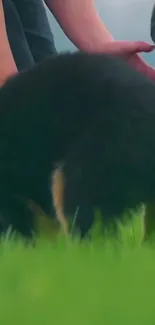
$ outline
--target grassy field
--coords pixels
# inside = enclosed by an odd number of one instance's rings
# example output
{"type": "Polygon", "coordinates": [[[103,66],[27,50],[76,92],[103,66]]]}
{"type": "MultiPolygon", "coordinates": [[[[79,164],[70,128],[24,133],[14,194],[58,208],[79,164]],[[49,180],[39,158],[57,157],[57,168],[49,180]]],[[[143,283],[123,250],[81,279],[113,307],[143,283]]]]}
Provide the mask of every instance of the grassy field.
{"type": "Polygon", "coordinates": [[[138,217],[133,222],[133,223],[121,229],[121,239],[117,242],[109,238],[103,238],[97,228],[94,229],[92,242],[84,242],[80,244],[77,237],[71,242],[67,242],[60,236],[51,241],[42,237],[38,240],[37,247],[24,247],[23,242],[16,242],[12,240],[4,239],[0,245],[0,324],[5,325],[11,324],[22,325],[52,325],[104,325],[102,324],[110,325],[115,324],[124,325],[155,325],[155,245],[142,245],[140,235],[140,222],[138,217]]]}

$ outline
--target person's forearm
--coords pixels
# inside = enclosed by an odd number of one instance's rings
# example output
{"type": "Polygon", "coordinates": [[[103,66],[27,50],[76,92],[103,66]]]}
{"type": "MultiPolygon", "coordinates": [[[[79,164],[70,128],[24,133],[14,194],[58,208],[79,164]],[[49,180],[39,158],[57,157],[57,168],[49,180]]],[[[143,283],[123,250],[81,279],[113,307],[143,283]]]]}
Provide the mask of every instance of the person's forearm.
{"type": "Polygon", "coordinates": [[[8,40],[6,31],[4,15],[3,8],[2,0],[0,0],[0,86],[2,85],[9,76],[17,72],[17,68],[12,54],[8,40]]]}
{"type": "Polygon", "coordinates": [[[45,0],[46,3],[65,33],[72,42],[81,50],[90,52],[97,51],[99,52],[103,50],[104,44],[107,42],[113,41],[113,37],[106,28],[100,18],[95,8],[93,0],[45,0]]]}

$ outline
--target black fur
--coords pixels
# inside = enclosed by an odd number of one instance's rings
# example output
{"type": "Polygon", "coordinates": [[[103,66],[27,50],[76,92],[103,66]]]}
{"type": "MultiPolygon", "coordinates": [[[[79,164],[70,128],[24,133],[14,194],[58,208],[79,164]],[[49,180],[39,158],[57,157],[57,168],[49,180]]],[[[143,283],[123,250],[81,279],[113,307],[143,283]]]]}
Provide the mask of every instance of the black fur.
{"type": "MultiPolygon", "coordinates": [[[[65,191],[64,210],[67,216],[75,212],[76,208],[79,207],[77,223],[81,230],[82,234],[86,233],[93,221],[92,211],[96,206],[100,207],[105,216],[107,221],[112,221],[114,215],[118,215],[126,208],[134,208],[138,203],[152,201],[155,197],[155,85],[145,77],[131,68],[122,60],[108,55],[76,53],[60,55],[48,60],[29,71],[24,72],[8,81],[0,91],[0,197],[0,211],[4,211],[1,201],[7,202],[6,198],[13,198],[17,195],[31,199],[37,203],[48,214],[53,213],[51,209],[51,201],[50,177],[57,164],[62,163],[62,168],[65,178],[65,191]]],[[[16,212],[12,209],[11,225],[27,237],[33,227],[29,214],[19,214],[19,207],[16,212]],[[17,221],[22,217],[24,227],[19,227],[17,221]]]]}

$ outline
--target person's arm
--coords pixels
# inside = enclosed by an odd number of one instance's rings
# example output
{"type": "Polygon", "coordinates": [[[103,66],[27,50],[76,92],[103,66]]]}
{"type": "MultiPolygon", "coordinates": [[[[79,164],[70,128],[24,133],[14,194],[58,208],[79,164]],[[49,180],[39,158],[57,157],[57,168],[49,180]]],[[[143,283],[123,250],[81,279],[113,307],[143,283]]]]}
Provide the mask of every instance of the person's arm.
{"type": "Polygon", "coordinates": [[[98,14],[94,4],[94,0],[44,0],[48,7],[51,11],[67,36],[76,46],[79,50],[90,52],[97,52],[108,53],[122,56],[138,70],[146,75],[154,81],[155,79],[155,70],[144,61],[137,53],[144,52],[151,52],[154,48],[153,46],[145,42],[114,41],[114,39],[103,23],[98,14]]]}
{"type": "Polygon", "coordinates": [[[45,2],[53,14],[65,33],[68,37],[75,45],[79,49],[83,51],[94,52],[92,51],[102,52],[103,48],[106,42],[111,42],[114,40],[112,36],[106,28],[99,16],[95,7],[93,0],[45,0],[45,2]]]}
{"type": "Polygon", "coordinates": [[[2,85],[9,76],[17,72],[17,68],[11,51],[7,36],[5,23],[3,7],[2,0],[0,0],[0,86],[2,85]]]}

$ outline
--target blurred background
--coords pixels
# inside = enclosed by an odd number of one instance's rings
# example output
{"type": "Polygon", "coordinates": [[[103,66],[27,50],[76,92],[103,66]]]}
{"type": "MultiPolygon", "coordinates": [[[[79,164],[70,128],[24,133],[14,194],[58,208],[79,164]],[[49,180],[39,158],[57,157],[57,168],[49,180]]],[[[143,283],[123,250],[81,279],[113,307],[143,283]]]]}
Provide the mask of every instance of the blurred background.
{"type": "MultiPolygon", "coordinates": [[[[154,0],[96,0],[96,7],[99,13],[101,18],[106,25],[109,30],[113,35],[115,39],[120,40],[138,40],[151,41],[150,36],[150,18],[152,9],[155,2],[154,0]]],[[[72,43],[68,40],[55,20],[52,16],[48,10],[48,15],[54,36],[56,45],[58,51],[70,50],[74,52],[75,48],[72,43]]],[[[155,66],[155,52],[150,54],[144,55],[149,63],[155,66]]]]}

